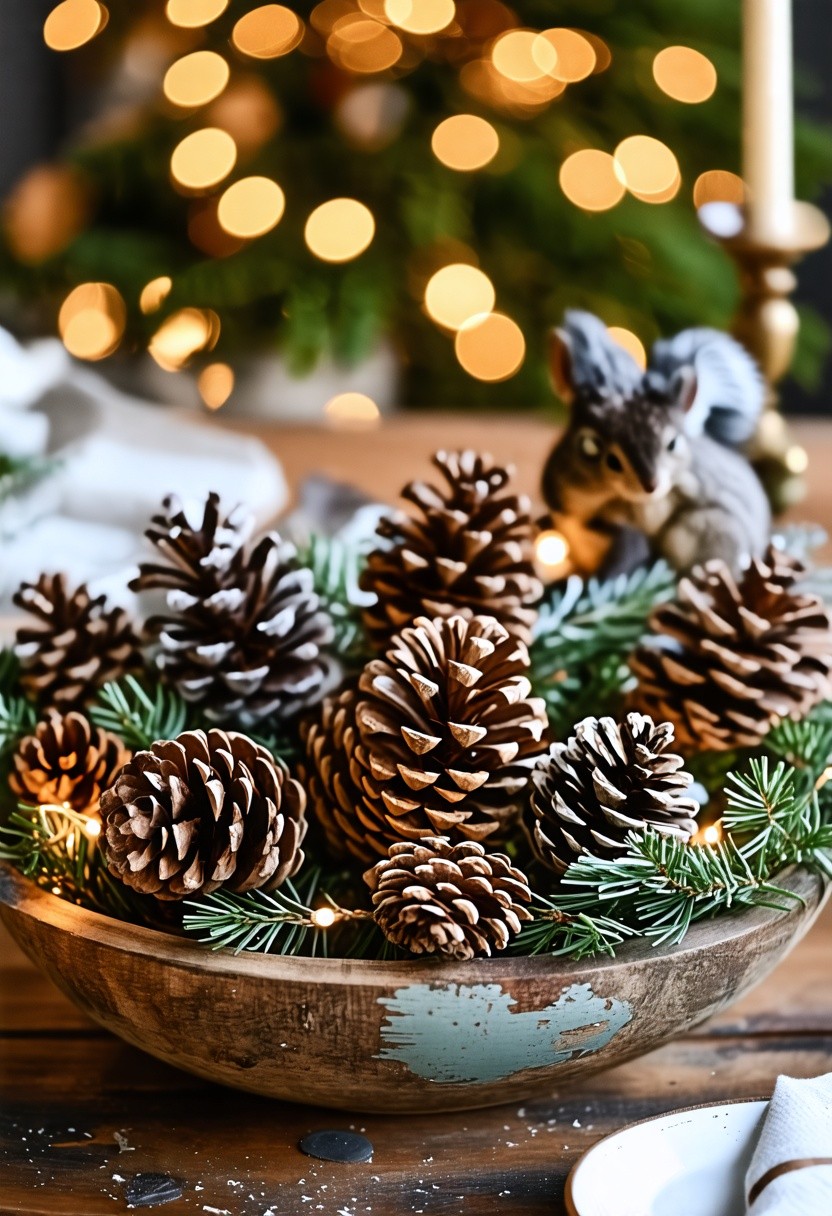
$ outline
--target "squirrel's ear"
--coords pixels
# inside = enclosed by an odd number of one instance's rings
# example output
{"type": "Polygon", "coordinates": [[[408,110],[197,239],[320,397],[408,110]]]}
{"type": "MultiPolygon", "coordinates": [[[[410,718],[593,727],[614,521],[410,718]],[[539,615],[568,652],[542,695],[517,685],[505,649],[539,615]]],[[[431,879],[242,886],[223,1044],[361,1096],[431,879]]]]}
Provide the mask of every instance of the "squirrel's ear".
{"type": "Polygon", "coordinates": [[[670,397],[672,402],[679,405],[686,414],[693,405],[696,398],[698,386],[696,372],[693,366],[688,365],[680,368],[675,372],[670,384],[670,397]]]}
{"type": "Polygon", "coordinates": [[[549,343],[549,361],[551,380],[556,394],[567,405],[571,404],[576,394],[573,377],[573,361],[571,340],[567,331],[559,328],[555,328],[550,332],[549,343]]]}

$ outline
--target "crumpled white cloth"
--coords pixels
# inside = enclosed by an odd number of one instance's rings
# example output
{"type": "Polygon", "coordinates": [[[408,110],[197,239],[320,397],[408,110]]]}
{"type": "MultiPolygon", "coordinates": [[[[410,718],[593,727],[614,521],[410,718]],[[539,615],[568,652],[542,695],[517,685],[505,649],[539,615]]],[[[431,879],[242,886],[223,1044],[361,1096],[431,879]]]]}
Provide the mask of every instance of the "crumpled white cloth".
{"type": "Polygon", "coordinates": [[[175,492],[194,512],[213,489],[231,506],[243,501],[260,527],[268,523],[287,505],[287,488],[279,463],[258,439],[232,433],[196,415],[132,398],[111,386],[100,374],[72,360],[59,342],[47,339],[25,347],[0,328],[0,452],[16,456],[45,456],[56,461],[54,472],[0,504],[0,612],[9,612],[9,596],[22,580],[30,580],[43,571],[65,570],[73,581],[89,581],[122,602],[130,598],[125,586],[143,548],[143,531],[166,494],[175,492]]]}
{"type": "Polygon", "coordinates": [[[797,1079],[786,1076],[778,1078],[756,1149],[746,1176],[746,1196],[754,1201],[748,1205],[748,1216],[832,1216],[832,1073],[813,1079],[797,1079]],[[767,1181],[773,1171],[787,1163],[796,1163],[825,1158],[830,1163],[790,1169],[767,1181]]]}

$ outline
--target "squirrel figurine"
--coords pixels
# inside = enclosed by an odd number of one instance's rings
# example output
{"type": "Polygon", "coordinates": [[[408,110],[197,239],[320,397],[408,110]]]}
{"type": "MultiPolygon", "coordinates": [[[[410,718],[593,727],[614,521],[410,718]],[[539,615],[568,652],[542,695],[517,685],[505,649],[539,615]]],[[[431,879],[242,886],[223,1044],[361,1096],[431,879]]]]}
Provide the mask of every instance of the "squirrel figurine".
{"type": "Polygon", "coordinates": [[[571,563],[582,574],[631,567],[652,554],[682,573],[715,557],[723,560],[735,571],[766,549],[772,522],[765,492],[739,446],[752,437],[764,403],[764,382],[754,360],[732,337],[712,329],[693,328],[654,345],[646,372],[611,338],[603,321],[588,313],[570,310],[551,338],[551,371],[555,390],[571,410],[567,429],[549,456],[543,472],[543,494],[555,524],[570,545],[571,563]],[[633,555],[634,532],[642,535],[640,554],[633,555]]]}

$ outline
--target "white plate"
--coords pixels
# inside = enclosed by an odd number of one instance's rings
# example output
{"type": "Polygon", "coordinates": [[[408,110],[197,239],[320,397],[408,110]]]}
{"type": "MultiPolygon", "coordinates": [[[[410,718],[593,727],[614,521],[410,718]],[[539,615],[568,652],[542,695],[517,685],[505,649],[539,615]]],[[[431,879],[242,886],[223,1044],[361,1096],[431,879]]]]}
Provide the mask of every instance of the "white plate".
{"type": "Polygon", "coordinates": [[[744,1179],[768,1105],[764,1100],[691,1108],[635,1124],[600,1141],[584,1154],[570,1173],[566,1190],[566,1206],[570,1216],[745,1216],[744,1179]]]}

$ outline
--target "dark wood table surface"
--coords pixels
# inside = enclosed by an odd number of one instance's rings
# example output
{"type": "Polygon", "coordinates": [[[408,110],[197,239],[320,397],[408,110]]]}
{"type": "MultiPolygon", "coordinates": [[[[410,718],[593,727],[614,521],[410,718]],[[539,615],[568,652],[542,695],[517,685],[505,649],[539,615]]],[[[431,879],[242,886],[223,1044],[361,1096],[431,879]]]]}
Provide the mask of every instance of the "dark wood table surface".
{"type": "MultiPolygon", "coordinates": [[[[561,1215],[564,1180],[573,1163],[594,1141],[634,1120],[697,1103],[768,1096],[779,1073],[810,1077],[832,1067],[832,906],[774,974],[743,1000],[695,1032],[646,1056],[541,1101],[449,1116],[352,1116],[263,1100],[211,1086],[142,1055],[89,1022],[26,960],[0,928],[0,1212],[32,1216],[94,1216],[127,1210],[126,1187],[137,1173],[170,1174],[182,1183],[183,1197],[160,1208],[169,1216],[204,1212],[212,1216],[389,1216],[407,1213],[561,1215]],[[296,1142],[312,1128],[352,1128],[365,1131],[376,1147],[373,1162],[359,1165],[327,1164],[301,1155],[296,1142]]],[[[529,420],[422,418],[399,420],[368,433],[273,427],[266,437],[281,456],[292,486],[313,467],[360,484],[389,499],[405,476],[426,472],[430,449],[473,442],[517,463],[521,484],[532,489],[551,434],[542,423],[529,420]]],[[[794,429],[813,455],[808,500],[794,515],[832,524],[832,426],[805,424],[794,429]]]]}

